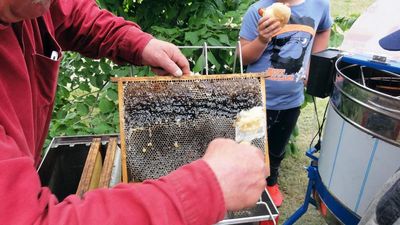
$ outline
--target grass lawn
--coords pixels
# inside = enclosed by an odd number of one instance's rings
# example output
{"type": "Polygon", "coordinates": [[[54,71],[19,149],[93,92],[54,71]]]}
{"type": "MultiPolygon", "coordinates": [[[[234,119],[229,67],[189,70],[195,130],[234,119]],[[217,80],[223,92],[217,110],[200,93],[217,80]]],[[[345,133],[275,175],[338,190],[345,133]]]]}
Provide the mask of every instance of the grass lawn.
{"type": "Polygon", "coordinates": [[[348,16],[354,14],[361,14],[368,6],[372,4],[375,0],[331,0],[331,13],[334,18],[338,16],[348,16]]]}
{"type": "MultiPolygon", "coordinates": [[[[296,209],[302,205],[308,180],[304,167],[309,165],[310,161],[308,157],[306,157],[304,153],[308,149],[313,136],[316,134],[318,125],[316,121],[313,105],[309,103],[302,111],[298,123],[300,133],[296,141],[301,151],[298,155],[286,157],[282,164],[279,182],[285,196],[285,200],[282,206],[279,210],[281,214],[280,217],[280,224],[282,224],[296,209]]],[[[375,0],[331,0],[331,11],[333,17],[342,16],[348,16],[352,14],[360,14],[375,0]]],[[[326,224],[317,211],[313,206],[310,206],[308,212],[295,224],[304,225],[321,225],[326,224]]],[[[318,117],[322,117],[328,99],[317,99],[318,117]]]]}

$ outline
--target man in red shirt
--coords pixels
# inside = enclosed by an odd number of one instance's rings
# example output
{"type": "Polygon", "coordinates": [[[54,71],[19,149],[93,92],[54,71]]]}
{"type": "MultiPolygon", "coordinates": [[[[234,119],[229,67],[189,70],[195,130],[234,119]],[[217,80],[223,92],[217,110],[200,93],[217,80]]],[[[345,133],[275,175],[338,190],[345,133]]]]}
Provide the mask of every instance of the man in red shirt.
{"type": "Polygon", "coordinates": [[[111,189],[101,189],[88,192],[82,199],[72,194],[60,203],[50,192],[48,188],[41,186],[36,168],[40,160],[40,153],[47,134],[56,90],[58,69],[63,50],[77,51],[86,56],[94,58],[107,57],[118,63],[129,63],[137,65],[150,65],[157,74],[172,74],[178,76],[190,73],[187,61],[175,45],[155,39],[150,35],[141,31],[138,25],[114,16],[109,12],[99,9],[94,0],[0,0],[0,224],[97,224],[194,224],[203,225],[212,224],[222,219],[226,211],[244,208],[254,204],[265,186],[266,171],[261,151],[250,145],[236,143],[227,139],[217,139],[210,143],[203,158],[180,168],[168,175],[157,180],[147,181],[141,184],[121,184],[111,189]]]}

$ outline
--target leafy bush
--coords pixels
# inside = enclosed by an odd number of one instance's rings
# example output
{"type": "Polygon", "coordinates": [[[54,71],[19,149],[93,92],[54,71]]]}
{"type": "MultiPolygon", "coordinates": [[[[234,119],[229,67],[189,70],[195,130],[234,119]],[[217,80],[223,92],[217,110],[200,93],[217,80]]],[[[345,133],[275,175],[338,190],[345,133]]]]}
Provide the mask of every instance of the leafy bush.
{"type": "MultiPolygon", "coordinates": [[[[115,133],[119,132],[116,85],[110,82],[110,76],[139,76],[152,75],[148,67],[117,66],[107,59],[93,60],[83,57],[75,53],[65,53],[60,70],[57,95],[47,145],[53,136],[89,134],[98,134],[115,133]]],[[[99,5],[123,17],[134,21],[141,25],[142,29],[152,34],[158,38],[166,40],[180,46],[202,46],[205,42],[211,45],[228,46],[235,45],[240,27],[241,18],[250,3],[255,1],[245,0],[246,1],[233,0],[224,1],[220,0],[188,1],[160,1],[152,0],[134,1],[98,0],[99,5]]],[[[209,64],[215,65],[211,69],[210,73],[231,73],[233,62],[232,51],[222,50],[212,50],[208,52],[209,64]]],[[[191,64],[191,68],[196,72],[201,72],[204,64],[204,58],[201,49],[182,49],[183,53],[187,56],[191,64]]]]}
{"type": "Polygon", "coordinates": [[[343,39],[344,32],[350,28],[359,16],[358,14],[353,14],[352,16],[346,17],[341,16],[334,19],[334,23],[332,27],[332,29],[329,46],[332,47],[338,47],[342,43],[343,39]]]}
{"type": "MultiPolygon", "coordinates": [[[[152,75],[148,67],[117,66],[107,59],[93,60],[85,58],[75,53],[65,53],[60,72],[57,95],[47,143],[55,136],[90,134],[103,134],[119,132],[116,85],[110,82],[110,76],[139,76],[152,75]]],[[[242,17],[250,4],[256,0],[213,0],[191,1],[171,0],[167,1],[147,0],[97,0],[100,6],[109,10],[118,15],[136,22],[141,25],[143,29],[160,39],[166,40],[180,46],[202,46],[205,42],[209,45],[220,46],[236,46],[242,17]]],[[[232,50],[213,49],[208,52],[208,61],[212,66],[209,73],[233,73],[233,67],[234,54],[232,50]]],[[[194,72],[201,72],[205,64],[201,49],[182,49],[183,53],[187,56],[194,72]]],[[[350,18],[337,18],[332,37],[335,44],[339,43],[342,31],[348,28],[354,21],[350,18]]],[[[295,139],[291,138],[291,142],[294,147],[290,147],[295,152],[295,139]]],[[[295,133],[291,136],[296,137],[295,133]]]]}

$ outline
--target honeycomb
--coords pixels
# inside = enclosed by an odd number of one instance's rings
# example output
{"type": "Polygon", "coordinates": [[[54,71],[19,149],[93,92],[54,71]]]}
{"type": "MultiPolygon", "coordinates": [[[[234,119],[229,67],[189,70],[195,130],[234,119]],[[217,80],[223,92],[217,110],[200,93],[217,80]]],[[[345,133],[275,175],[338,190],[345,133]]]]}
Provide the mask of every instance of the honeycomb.
{"type": "MultiPolygon", "coordinates": [[[[237,114],[243,110],[247,110],[256,106],[263,106],[262,87],[259,77],[240,77],[242,78],[197,79],[183,80],[178,79],[170,80],[144,80],[123,82],[122,96],[123,120],[121,131],[124,133],[127,159],[127,165],[129,180],[140,181],[158,178],[167,174],[181,166],[202,157],[209,142],[218,137],[235,139],[235,129],[234,125],[237,114]]],[[[251,142],[261,149],[265,149],[265,139],[261,138],[251,142]]]]}

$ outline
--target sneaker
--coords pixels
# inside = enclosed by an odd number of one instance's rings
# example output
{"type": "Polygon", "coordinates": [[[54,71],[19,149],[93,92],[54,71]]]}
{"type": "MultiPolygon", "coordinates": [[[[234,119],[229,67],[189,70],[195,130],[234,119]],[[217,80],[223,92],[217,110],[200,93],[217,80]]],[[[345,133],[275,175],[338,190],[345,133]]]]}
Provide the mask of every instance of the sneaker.
{"type": "Polygon", "coordinates": [[[282,204],[284,198],[280,190],[279,191],[279,186],[280,185],[276,184],[272,186],[267,186],[267,190],[270,195],[272,199],[272,200],[276,206],[276,207],[280,207],[282,204]]]}

